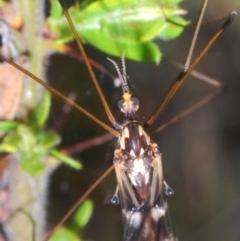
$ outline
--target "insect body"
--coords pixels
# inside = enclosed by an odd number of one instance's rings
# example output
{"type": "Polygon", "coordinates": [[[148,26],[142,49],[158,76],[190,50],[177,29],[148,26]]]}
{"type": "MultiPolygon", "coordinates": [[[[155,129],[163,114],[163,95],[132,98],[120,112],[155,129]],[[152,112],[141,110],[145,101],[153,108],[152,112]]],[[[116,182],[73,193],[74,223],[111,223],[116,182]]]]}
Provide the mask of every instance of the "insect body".
{"type": "MultiPolygon", "coordinates": [[[[173,192],[164,181],[161,160],[161,154],[157,145],[152,141],[138,121],[137,112],[139,105],[139,100],[135,97],[131,95],[126,79],[125,67],[123,63],[123,74],[117,69],[122,83],[123,97],[118,103],[120,109],[124,115],[124,119],[123,124],[117,123],[111,113],[100,88],[95,79],[88,61],[83,50],[82,51],[89,71],[110,121],[116,129],[120,130],[120,135],[112,128],[98,119],[90,113],[39,79],[35,76],[14,63],[1,56],[1,58],[36,80],[57,95],[71,104],[101,126],[116,136],[119,136],[119,141],[114,154],[114,163],[118,185],[117,192],[113,200],[115,202],[121,201],[122,210],[125,228],[123,237],[123,241],[173,241],[174,238],[168,215],[168,209],[166,197],[173,192]]],[[[213,37],[193,64],[186,64],[184,69],[173,84],[156,111],[144,126],[151,125],[165,106],[193,69],[196,66],[213,43],[232,21],[236,14],[234,11],[220,29],[213,37]]],[[[68,20],[80,49],[83,49],[78,37],[75,29],[67,12],[66,8],[62,8],[68,20]]],[[[204,99],[199,106],[203,104],[213,96],[213,92],[209,97],[204,99]]],[[[68,216],[67,215],[60,221],[61,225],[68,216]]],[[[46,236],[44,240],[47,240],[51,234],[46,236]]],[[[188,59],[192,55],[191,50],[188,59]]]]}
{"type": "Polygon", "coordinates": [[[168,207],[166,199],[167,187],[164,183],[163,172],[162,167],[161,154],[156,143],[153,142],[138,121],[137,111],[139,107],[139,102],[138,98],[131,95],[126,78],[124,62],[122,58],[124,72],[122,75],[117,67],[122,84],[123,94],[122,98],[118,103],[119,108],[124,115],[124,123],[121,125],[117,124],[116,127],[120,128],[120,135],[117,146],[114,153],[114,163],[118,185],[118,192],[122,209],[125,228],[123,240],[147,240],[166,240],[170,241],[174,239],[168,215],[168,207]]]}

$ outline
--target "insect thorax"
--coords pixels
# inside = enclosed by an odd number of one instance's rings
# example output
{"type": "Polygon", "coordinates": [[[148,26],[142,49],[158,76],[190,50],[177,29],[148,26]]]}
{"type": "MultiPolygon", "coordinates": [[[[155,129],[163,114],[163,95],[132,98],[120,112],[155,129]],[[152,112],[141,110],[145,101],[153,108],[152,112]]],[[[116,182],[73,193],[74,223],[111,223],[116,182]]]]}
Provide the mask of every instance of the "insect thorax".
{"type": "Polygon", "coordinates": [[[114,162],[121,166],[126,175],[134,190],[136,197],[140,203],[145,201],[149,198],[150,192],[150,188],[152,180],[152,174],[153,168],[152,163],[156,155],[159,156],[160,154],[156,144],[152,142],[150,138],[138,121],[129,121],[124,124],[122,130],[120,134],[118,145],[115,151],[114,162]]]}

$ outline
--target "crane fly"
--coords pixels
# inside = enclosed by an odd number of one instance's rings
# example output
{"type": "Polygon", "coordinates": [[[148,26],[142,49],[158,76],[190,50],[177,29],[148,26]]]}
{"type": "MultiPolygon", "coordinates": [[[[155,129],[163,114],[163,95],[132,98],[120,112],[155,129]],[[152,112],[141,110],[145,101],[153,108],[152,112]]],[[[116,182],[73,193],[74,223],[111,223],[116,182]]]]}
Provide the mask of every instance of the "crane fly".
{"type": "MultiPolygon", "coordinates": [[[[230,16],[219,30],[213,37],[196,60],[190,66],[190,61],[192,53],[192,49],[195,44],[195,37],[197,36],[202,17],[207,1],[204,2],[198,22],[186,63],[183,70],[173,84],[160,105],[152,116],[145,124],[141,125],[138,120],[137,111],[140,104],[139,99],[132,94],[128,84],[124,59],[122,57],[122,71],[113,60],[109,59],[115,66],[121,82],[123,92],[122,99],[119,100],[118,106],[123,115],[123,123],[118,123],[112,114],[106,102],[103,94],[97,82],[89,64],[81,43],[65,7],[63,6],[64,12],[66,16],[87,64],[88,69],[103,104],[108,117],[115,129],[107,125],[78,105],[26,70],[1,55],[1,58],[32,78],[63,99],[71,104],[101,126],[119,138],[114,154],[114,165],[118,184],[116,192],[112,200],[116,203],[120,202],[121,206],[124,223],[124,231],[123,240],[126,241],[142,240],[140,241],[172,241],[176,240],[171,227],[168,211],[167,196],[172,195],[172,190],[164,180],[161,156],[158,146],[151,139],[144,129],[151,125],[159,115],[172,97],[204,55],[220,35],[229,25],[237,14],[233,11],[230,16]]],[[[195,108],[200,106],[212,98],[216,91],[198,103],[195,108]]],[[[192,111],[192,108],[188,108],[179,118],[192,111]]]]}
{"type": "Polygon", "coordinates": [[[128,85],[126,76],[124,58],[122,59],[123,73],[120,72],[115,62],[109,59],[115,66],[118,72],[121,83],[123,94],[122,98],[118,103],[119,108],[124,115],[123,124],[113,123],[115,128],[119,129],[120,133],[119,139],[114,154],[114,163],[118,186],[114,202],[120,200],[125,227],[123,240],[174,240],[168,215],[168,207],[166,199],[167,190],[169,189],[166,183],[164,184],[163,172],[162,167],[161,154],[156,143],[152,141],[141,125],[138,120],[137,111],[140,103],[137,97],[132,96],[128,85]]]}

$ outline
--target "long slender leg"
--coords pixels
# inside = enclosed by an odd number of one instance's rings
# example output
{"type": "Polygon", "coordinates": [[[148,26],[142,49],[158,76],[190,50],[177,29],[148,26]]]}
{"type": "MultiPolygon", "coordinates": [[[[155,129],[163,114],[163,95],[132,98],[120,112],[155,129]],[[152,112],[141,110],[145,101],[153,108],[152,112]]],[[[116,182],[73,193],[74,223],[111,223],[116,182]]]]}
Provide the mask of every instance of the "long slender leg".
{"type": "Polygon", "coordinates": [[[197,65],[216,40],[217,40],[224,30],[230,25],[237,14],[236,12],[232,12],[229,17],[224,23],[214,36],[213,36],[209,42],[203,50],[190,67],[186,66],[185,67],[181,73],[180,73],[175,81],[172,85],[159,106],[148,121],[144,124],[145,127],[150,126],[156,119],[163,110],[175,93],[184,82],[191,72],[197,65]]]}
{"type": "MultiPolygon", "coordinates": [[[[189,114],[202,106],[212,99],[216,93],[220,90],[221,86],[222,86],[221,83],[214,79],[208,77],[198,72],[194,71],[191,74],[198,78],[198,80],[205,82],[211,86],[215,88],[214,89],[211,93],[204,97],[196,103],[190,106],[177,115],[159,127],[152,133],[151,134],[153,135],[158,133],[164,130],[169,126],[175,123],[189,114]]],[[[67,220],[77,208],[84,200],[98,185],[104,178],[114,170],[114,166],[113,165],[103,173],[87,190],[79,199],[76,203],[59,222],[55,227],[55,228],[49,231],[46,236],[44,240],[45,240],[53,234],[53,232],[67,220]]],[[[177,67],[181,67],[183,66],[179,66],[177,67]]]]}
{"type": "Polygon", "coordinates": [[[100,87],[95,76],[95,75],[89,62],[86,54],[79,37],[74,26],[67,10],[61,0],[58,1],[61,3],[65,15],[68,21],[70,27],[74,35],[75,39],[77,43],[81,53],[83,56],[88,70],[92,80],[94,84],[100,98],[106,113],[111,123],[113,124],[116,122],[114,117],[108,105],[100,87]]]}
{"type": "MultiPolygon", "coordinates": [[[[160,126],[151,133],[153,135],[158,134],[156,133],[160,132],[169,126],[177,122],[181,119],[188,115],[192,112],[196,110],[204,105],[210,101],[214,96],[220,92],[222,88],[222,84],[218,81],[200,73],[196,71],[192,71],[192,75],[196,77],[197,79],[198,80],[203,82],[209,85],[211,88],[212,89],[210,93],[205,96],[195,103],[191,105],[169,120],[160,126]]],[[[179,67],[183,67],[179,65],[177,65],[179,64],[173,63],[179,67]]]]}
{"type": "Polygon", "coordinates": [[[45,82],[40,79],[36,76],[20,66],[14,62],[8,59],[1,55],[0,54],[0,59],[1,59],[13,66],[30,77],[42,85],[47,89],[57,96],[59,97],[73,106],[78,110],[87,116],[95,122],[111,133],[116,136],[118,136],[118,132],[114,129],[108,125],[101,121],[89,112],[79,105],[49,85],[45,82]]]}
{"type": "Polygon", "coordinates": [[[79,206],[90,194],[110,173],[114,170],[114,165],[112,165],[93,183],[81,197],[67,213],[58,223],[54,228],[48,231],[43,240],[43,241],[47,241],[51,236],[57,229],[58,228],[66,221],[79,206]]]}

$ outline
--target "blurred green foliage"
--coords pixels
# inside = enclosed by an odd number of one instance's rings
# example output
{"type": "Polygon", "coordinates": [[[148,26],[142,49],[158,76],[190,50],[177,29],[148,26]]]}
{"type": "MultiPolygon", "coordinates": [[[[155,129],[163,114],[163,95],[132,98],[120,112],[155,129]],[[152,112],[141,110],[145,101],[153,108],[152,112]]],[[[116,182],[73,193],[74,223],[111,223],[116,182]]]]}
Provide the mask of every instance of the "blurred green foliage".
{"type": "MultiPolygon", "coordinates": [[[[162,0],[160,6],[156,0],[123,0],[119,1],[113,0],[101,0],[99,1],[84,1],[68,9],[70,15],[78,34],[83,41],[91,44],[102,51],[115,56],[121,56],[124,51],[126,58],[137,61],[150,61],[158,63],[161,59],[161,53],[158,46],[152,41],[156,38],[167,40],[177,38],[182,32],[184,27],[189,23],[180,16],[185,12],[178,5],[182,0],[162,0]]],[[[62,43],[66,43],[74,38],[71,30],[65,16],[62,15],[62,10],[57,0],[52,0],[50,15],[48,23],[52,31],[58,34],[57,42],[62,43]]]]}

